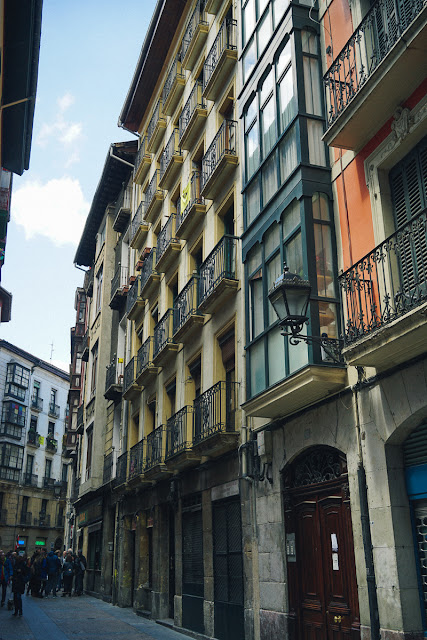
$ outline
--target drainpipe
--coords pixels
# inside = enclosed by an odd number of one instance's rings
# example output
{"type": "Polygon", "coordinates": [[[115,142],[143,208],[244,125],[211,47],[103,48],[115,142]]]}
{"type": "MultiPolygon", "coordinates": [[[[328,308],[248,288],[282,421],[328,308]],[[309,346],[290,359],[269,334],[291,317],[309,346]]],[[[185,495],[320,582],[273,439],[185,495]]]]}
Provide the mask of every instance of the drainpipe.
{"type": "Polygon", "coordinates": [[[109,153],[110,157],[111,157],[134,169],[134,164],[128,162],[121,158],[120,158],[113,153],[113,148],[114,147],[110,146],[110,151],[109,153]]]}

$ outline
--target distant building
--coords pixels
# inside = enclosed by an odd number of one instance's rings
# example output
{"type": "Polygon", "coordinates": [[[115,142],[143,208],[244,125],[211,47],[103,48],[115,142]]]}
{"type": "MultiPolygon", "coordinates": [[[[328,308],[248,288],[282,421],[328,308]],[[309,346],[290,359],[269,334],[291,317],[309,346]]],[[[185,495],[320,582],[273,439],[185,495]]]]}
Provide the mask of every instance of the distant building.
{"type": "Polygon", "coordinates": [[[69,375],[56,367],[3,340],[0,340],[0,382],[1,414],[0,437],[0,548],[6,551],[17,548],[31,555],[37,548],[63,549],[64,535],[64,521],[66,509],[67,465],[62,457],[63,441],[68,413],[68,402],[69,375]]]}

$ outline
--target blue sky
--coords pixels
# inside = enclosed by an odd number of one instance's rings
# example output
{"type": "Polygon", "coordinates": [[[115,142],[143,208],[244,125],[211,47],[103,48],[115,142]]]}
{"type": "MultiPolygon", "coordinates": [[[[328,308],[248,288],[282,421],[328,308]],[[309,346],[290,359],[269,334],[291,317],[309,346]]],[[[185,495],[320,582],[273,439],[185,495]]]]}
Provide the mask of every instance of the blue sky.
{"type": "Polygon", "coordinates": [[[134,138],[116,125],[133,75],[139,54],[155,5],[155,0],[128,0],[120,5],[116,0],[44,0],[38,85],[30,167],[22,177],[14,176],[11,212],[1,285],[13,294],[11,323],[1,323],[0,336],[39,357],[67,369],[70,357],[70,328],[75,323],[74,296],[76,287],[82,284],[84,274],[73,266],[75,252],[89,207],[101,174],[110,143],[134,138]]]}

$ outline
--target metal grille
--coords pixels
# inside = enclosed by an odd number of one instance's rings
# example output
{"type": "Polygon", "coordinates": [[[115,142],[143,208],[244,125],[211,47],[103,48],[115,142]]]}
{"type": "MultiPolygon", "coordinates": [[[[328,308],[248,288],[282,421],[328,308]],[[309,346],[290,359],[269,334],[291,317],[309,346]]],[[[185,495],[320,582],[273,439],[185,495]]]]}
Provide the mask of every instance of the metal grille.
{"type": "Polygon", "coordinates": [[[182,516],[183,538],[183,593],[198,596],[203,596],[204,590],[203,550],[203,541],[202,510],[196,510],[184,512],[182,516]]]}
{"type": "Polygon", "coordinates": [[[214,505],[213,512],[214,558],[214,595],[215,601],[243,605],[244,599],[241,522],[239,501],[234,500],[227,503],[219,503],[214,505]]]}
{"type": "Polygon", "coordinates": [[[403,447],[404,463],[406,467],[416,465],[427,464],[427,423],[422,423],[416,430],[411,433],[404,443],[403,447]]]}
{"type": "Polygon", "coordinates": [[[420,566],[420,571],[421,585],[425,609],[427,613],[427,506],[414,507],[415,522],[418,554],[420,566]]]}

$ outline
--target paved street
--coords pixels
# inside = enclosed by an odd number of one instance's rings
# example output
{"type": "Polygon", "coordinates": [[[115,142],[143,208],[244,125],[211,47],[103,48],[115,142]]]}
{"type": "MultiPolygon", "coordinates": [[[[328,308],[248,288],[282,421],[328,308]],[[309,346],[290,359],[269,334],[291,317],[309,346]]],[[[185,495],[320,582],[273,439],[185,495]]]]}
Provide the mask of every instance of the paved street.
{"type": "Polygon", "coordinates": [[[186,636],[149,620],[139,617],[130,609],[125,609],[113,606],[100,600],[87,596],[67,598],[59,597],[55,599],[51,598],[37,599],[31,597],[23,596],[23,616],[14,618],[6,606],[0,609],[0,640],[145,640],[185,640],[186,636]]]}

